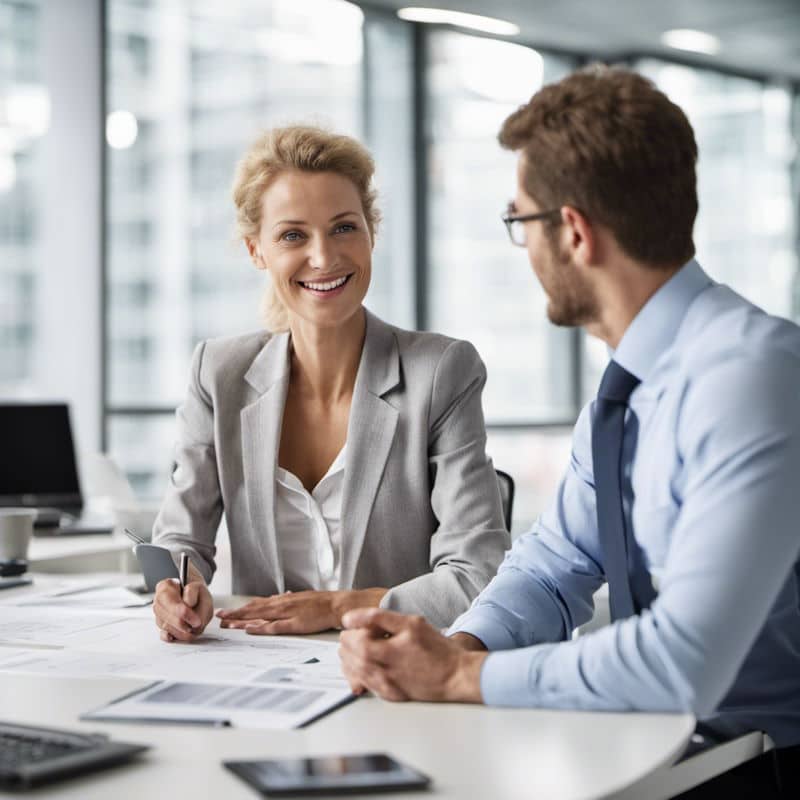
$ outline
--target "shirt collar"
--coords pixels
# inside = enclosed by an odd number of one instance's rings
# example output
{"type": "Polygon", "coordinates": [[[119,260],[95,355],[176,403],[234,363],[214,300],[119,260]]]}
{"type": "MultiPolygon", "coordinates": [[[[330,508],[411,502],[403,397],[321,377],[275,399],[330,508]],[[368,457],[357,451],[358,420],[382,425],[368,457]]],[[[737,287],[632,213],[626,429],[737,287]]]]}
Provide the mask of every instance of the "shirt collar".
{"type": "Polygon", "coordinates": [[[616,350],[609,350],[609,354],[621,366],[643,381],[660,356],[673,342],[690,304],[698,294],[714,283],[693,258],[688,262],[657,290],[637,314],[626,330],[616,350]]]}

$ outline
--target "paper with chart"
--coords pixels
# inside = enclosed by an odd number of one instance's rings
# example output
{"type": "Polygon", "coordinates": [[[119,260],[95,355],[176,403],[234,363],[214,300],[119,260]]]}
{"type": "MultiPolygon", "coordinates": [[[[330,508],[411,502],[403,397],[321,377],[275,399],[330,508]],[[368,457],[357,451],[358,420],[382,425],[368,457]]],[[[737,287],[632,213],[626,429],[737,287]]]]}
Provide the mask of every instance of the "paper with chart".
{"type": "MultiPolygon", "coordinates": [[[[160,640],[149,609],[127,609],[125,615],[67,609],[0,606],[0,671],[66,677],[91,678],[108,676],[166,680],[184,685],[196,684],[243,688],[251,691],[243,695],[259,705],[257,709],[243,706],[239,697],[231,723],[262,727],[294,727],[349,698],[350,691],[340,669],[337,643],[296,637],[256,637],[239,630],[221,629],[215,619],[201,638],[193,644],[167,643],[160,640]]],[[[157,705],[165,713],[173,713],[174,702],[157,705]]]]}
{"type": "Polygon", "coordinates": [[[82,719],[101,720],[200,722],[238,727],[284,729],[299,727],[353,698],[349,690],[276,684],[261,686],[247,686],[219,683],[194,683],[169,681],[158,683],[134,694],[125,696],[103,708],[83,714],[82,719]]]}

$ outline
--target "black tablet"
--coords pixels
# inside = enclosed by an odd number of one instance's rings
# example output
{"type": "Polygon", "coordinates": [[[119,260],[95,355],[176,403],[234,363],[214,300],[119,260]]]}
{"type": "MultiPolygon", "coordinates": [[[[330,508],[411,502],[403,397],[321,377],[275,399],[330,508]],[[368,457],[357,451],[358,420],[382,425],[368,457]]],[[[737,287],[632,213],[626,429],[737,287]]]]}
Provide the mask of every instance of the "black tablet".
{"type": "Polygon", "coordinates": [[[256,761],[225,761],[223,765],[267,797],[287,797],[310,796],[318,794],[353,794],[370,792],[429,788],[430,780],[427,776],[385,754],[375,753],[370,754],[256,761]]]}

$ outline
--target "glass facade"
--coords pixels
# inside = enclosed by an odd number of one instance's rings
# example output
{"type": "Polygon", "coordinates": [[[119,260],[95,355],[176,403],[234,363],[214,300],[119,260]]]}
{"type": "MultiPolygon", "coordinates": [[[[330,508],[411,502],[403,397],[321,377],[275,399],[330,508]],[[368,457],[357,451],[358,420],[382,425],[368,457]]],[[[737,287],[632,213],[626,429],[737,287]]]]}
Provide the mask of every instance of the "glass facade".
{"type": "MultiPolygon", "coordinates": [[[[637,62],[633,67],[647,76],[685,111],[694,129],[699,151],[698,170],[699,211],[695,227],[695,242],[698,261],[714,280],[725,284],[770,313],[800,320],[797,296],[800,283],[800,261],[798,257],[798,194],[796,180],[797,128],[792,126],[792,95],[787,88],[736,76],[649,59],[637,62]]],[[[584,387],[586,400],[592,397],[607,359],[604,346],[587,340],[584,363],[584,387]]]]}
{"type": "Polygon", "coordinates": [[[40,206],[44,184],[42,169],[42,138],[48,127],[49,100],[42,76],[41,24],[39,3],[34,0],[11,2],[0,0],[0,396],[22,396],[37,390],[36,369],[40,354],[37,336],[37,288],[42,280],[41,269],[40,206]]]}
{"type": "Polygon", "coordinates": [[[226,4],[197,0],[111,0],[108,5],[108,271],[107,394],[110,411],[109,448],[126,465],[137,490],[158,495],[163,470],[154,454],[168,454],[171,443],[166,411],[179,403],[185,391],[189,358],[194,345],[203,338],[240,333],[260,327],[259,308],[265,277],[253,267],[242,244],[233,239],[234,211],[230,191],[236,162],[262,129],[295,122],[314,123],[376,144],[377,181],[386,218],[376,246],[374,280],[367,303],[374,311],[400,324],[413,324],[412,250],[402,244],[411,240],[410,143],[410,84],[408,27],[392,20],[373,24],[365,36],[363,11],[344,0],[256,0],[226,4]],[[364,80],[365,46],[376,52],[376,75],[386,74],[385,91],[365,92],[364,80]],[[159,423],[139,413],[145,409],[165,413],[159,423]]]}
{"type": "Polygon", "coordinates": [[[570,426],[525,430],[495,428],[488,431],[487,449],[493,460],[495,468],[502,470],[511,475],[515,483],[515,495],[513,508],[512,533],[516,535],[529,529],[540,513],[552,499],[571,455],[572,430],[570,426]]]}
{"type": "MultiPolygon", "coordinates": [[[[578,61],[504,41],[432,26],[415,27],[373,6],[335,0],[106,0],[107,125],[104,409],[108,451],[125,468],[140,495],[158,498],[170,469],[175,407],[185,393],[189,355],[199,339],[256,329],[263,281],[234,237],[230,189],[235,163],[260,129],[292,122],[314,122],[362,138],[375,154],[382,223],[376,245],[368,307],[395,325],[424,327],[474,341],[490,374],[484,397],[491,456],[517,480],[516,530],[530,522],[553,491],[569,455],[569,426],[581,401],[592,396],[607,357],[605,346],[578,333],[555,328],[546,320],[545,301],[522,249],[511,247],[499,218],[514,190],[514,155],[501,150],[495,139],[503,118],[542,85],[573,70],[578,61]],[[415,141],[424,147],[424,174],[414,160],[415,141]]],[[[800,273],[798,255],[800,99],[791,87],[643,58],[635,63],[687,111],[699,143],[700,212],[696,230],[698,257],[709,273],[771,312],[800,319],[800,273]]],[[[37,0],[0,0],[0,396],[34,397],[53,355],[50,306],[59,295],[44,278],[42,265],[53,247],[42,220],[47,198],[43,152],[52,140],[42,21],[53,6],[37,0]]],[[[74,296],[99,296],[100,286],[81,287],[74,296]]]]}
{"type": "Polygon", "coordinates": [[[432,33],[428,38],[427,117],[425,129],[428,165],[428,328],[473,341],[485,361],[489,376],[484,396],[485,412],[489,423],[566,421],[575,416],[571,350],[574,333],[552,326],[546,318],[546,299],[533,275],[525,251],[510,244],[500,218],[515,193],[515,155],[500,149],[496,138],[504,118],[545,83],[568,73],[574,64],[519,45],[449,31],[432,33]]]}
{"type": "Polygon", "coordinates": [[[361,137],[362,131],[362,12],[348,3],[330,0],[233,3],[113,0],[109,5],[109,111],[132,114],[137,135],[127,147],[110,147],[108,179],[108,320],[108,394],[111,407],[173,407],[184,394],[188,359],[195,343],[203,338],[244,332],[259,326],[259,300],[265,277],[251,265],[243,246],[233,240],[234,209],[229,195],[235,164],[261,129],[301,118],[361,137]]]}
{"type": "Polygon", "coordinates": [[[792,94],[785,88],[744,78],[650,60],[638,62],[636,68],[649,77],[686,112],[694,128],[699,150],[698,173],[699,212],[695,230],[695,242],[699,260],[714,279],[726,284],[772,314],[791,317],[791,288],[798,269],[798,256],[795,245],[797,208],[792,190],[792,167],[797,146],[791,131],[792,94]]]}
{"type": "Polygon", "coordinates": [[[176,434],[176,424],[174,413],[134,415],[126,414],[111,415],[108,426],[109,440],[112,444],[111,453],[116,464],[123,470],[137,495],[142,498],[159,499],[164,491],[173,465],[172,452],[176,434]]]}

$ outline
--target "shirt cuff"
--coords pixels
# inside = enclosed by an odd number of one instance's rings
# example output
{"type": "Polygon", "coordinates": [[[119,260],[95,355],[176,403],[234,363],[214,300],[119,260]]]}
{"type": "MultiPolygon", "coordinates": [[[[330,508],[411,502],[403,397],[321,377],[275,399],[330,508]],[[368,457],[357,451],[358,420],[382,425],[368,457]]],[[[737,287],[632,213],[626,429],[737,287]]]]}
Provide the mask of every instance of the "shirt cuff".
{"type": "Polygon", "coordinates": [[[489,651],[502,650],[509,650],[517,646],[511,633],[498,619],[496,614],[484,607],[478,606],[466,612],[453,623],[446,635],[451,636],[457,633],[467,633],[479,639],[489,651]]]}
{"type": "Polygon", "coordinates": [[[536,683],[530,676],[537,674],[539,663],[554,645],[546,644],[509,651],[490,653],[483,663],[480,676],[480,686],[483,702],[487,705],[517,707],[533,707],[538,705],[536,683]]]}

